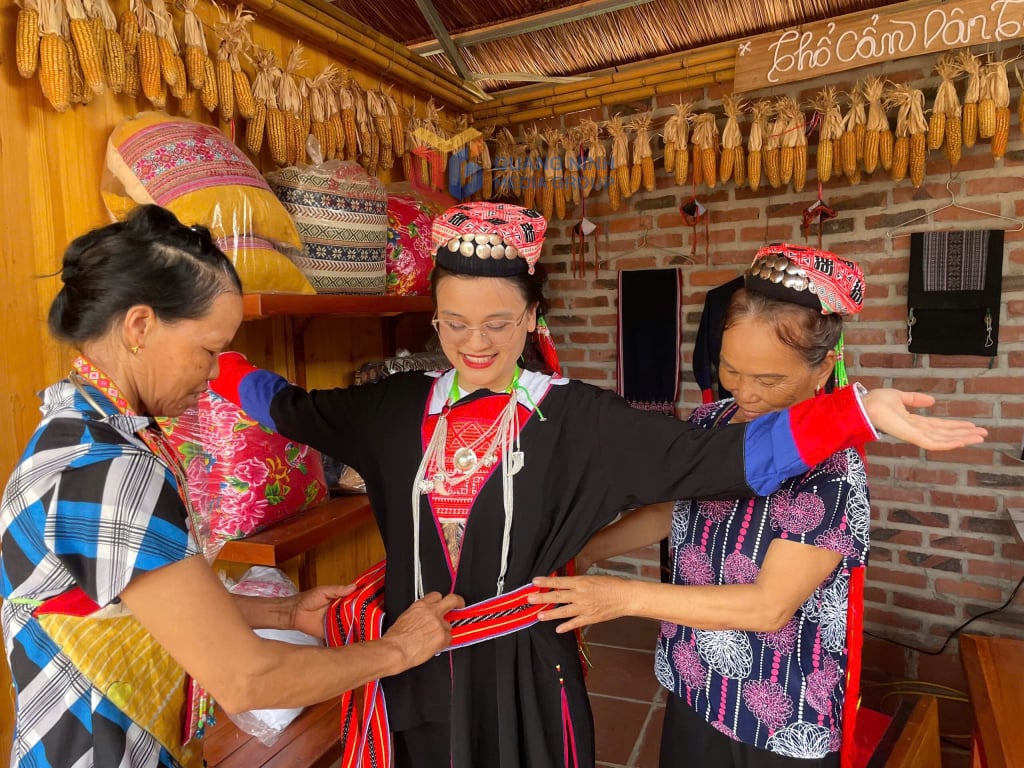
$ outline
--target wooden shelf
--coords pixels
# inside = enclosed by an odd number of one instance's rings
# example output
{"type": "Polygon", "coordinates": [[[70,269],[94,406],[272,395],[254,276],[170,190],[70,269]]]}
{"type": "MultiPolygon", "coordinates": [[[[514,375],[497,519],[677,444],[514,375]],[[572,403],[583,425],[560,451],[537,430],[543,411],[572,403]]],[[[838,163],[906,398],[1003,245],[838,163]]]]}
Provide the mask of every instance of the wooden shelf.
{"type": "Polygon", "coordinates": [[[218,555],[218,560],[254,565],[277,566],[290,559],[307,553],[326,541],[349,532],[372,518],[372,511],[366,494],[354,494],[336,497],[274,525],[247,538],[228,541],[218,555]]]}
{"type": "Polygon", "coordinates": [[[349,295],[262,293],[264,294],[243,294],[244,320],[254,320],[277,316],[344,315],[354,317],[384,317],[410,313],[433,312],[432,296],[349,295]]]}

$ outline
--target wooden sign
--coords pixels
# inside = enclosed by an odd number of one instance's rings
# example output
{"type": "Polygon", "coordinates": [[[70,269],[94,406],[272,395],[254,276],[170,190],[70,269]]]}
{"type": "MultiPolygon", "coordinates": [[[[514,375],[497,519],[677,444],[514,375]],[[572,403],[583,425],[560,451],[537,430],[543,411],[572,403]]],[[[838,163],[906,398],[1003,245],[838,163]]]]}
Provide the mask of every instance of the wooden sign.
{"type": "Polygon", "coordinates": [[[734,86],[736,92],[756,90],[870,65],[946,50],[1024,38],[1024,0],[960,0],[946,3],[915,3],[888,7],[872,12],[862,12],[750,38],[739,43],[736,52],[734,86]]]}

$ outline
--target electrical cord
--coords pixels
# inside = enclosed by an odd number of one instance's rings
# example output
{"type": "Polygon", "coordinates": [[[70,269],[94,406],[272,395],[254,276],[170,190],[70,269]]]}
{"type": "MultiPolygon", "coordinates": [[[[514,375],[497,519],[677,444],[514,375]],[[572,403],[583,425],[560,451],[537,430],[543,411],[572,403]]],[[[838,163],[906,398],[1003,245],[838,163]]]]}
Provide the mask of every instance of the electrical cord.
{"type": "Polygon", "coordinates": [[[1004,603],[997,607],[980,613],[968,619],[955,628],[948,634],[940,647],[936,650],[930,650],[865,630],[864,634],[923,654],[936,656],[942,654],[952,639],[974,622],[984,617],[998,613],[1008,607],[1013,601],[1018,591],[1024,583],[1024,577],[1021,577],[1004,603]]]}

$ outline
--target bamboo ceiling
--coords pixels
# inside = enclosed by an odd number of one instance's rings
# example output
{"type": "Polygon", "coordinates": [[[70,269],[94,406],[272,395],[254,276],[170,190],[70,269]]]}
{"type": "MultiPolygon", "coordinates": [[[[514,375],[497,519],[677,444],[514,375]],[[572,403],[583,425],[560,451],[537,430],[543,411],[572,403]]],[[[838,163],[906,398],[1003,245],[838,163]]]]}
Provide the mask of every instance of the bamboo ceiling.
{"type": "MultiPolygon", "coordinates": [[[[550,27],[466,46],[459,43],[459,35],[516,20],[528,21],[539,14],[572,7],[592,8],[598,0],[434,0],[434,5],[448,33],[453,36],[470,71],[479,74],[511,72],[550,76],[573,76],[676,52],[681,52],[809,22],[893,4],[895,0],[666,0],[655,0],[550,27]]],[[[412,47],[435,37],[414,0],[335,0],[335,5],[385,35],[412,47]]],[[[484,78],[476,84],[491,93],[523,84],[484,78]]],[[[455,69],[442,52],[427,57],[442,67],[454,73],[455,69]]]]}

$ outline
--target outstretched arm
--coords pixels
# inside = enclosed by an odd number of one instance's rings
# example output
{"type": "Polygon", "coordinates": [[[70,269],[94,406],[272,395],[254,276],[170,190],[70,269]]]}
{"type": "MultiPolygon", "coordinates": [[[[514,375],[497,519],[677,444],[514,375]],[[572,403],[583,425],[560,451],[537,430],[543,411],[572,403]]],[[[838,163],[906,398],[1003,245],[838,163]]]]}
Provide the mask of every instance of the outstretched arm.
{"type": "Polygon", "coordinates": [[[916,445],[927,450],[938,451],[950,450],[982,442],[988,431],[968,421],[924,416],[909,412],[909,408],[928,408],[935,404],[935,398],[929,395],[892,389],[877,389],[869,391],[862,396],[862,402],[869,418],[876,429],[902,441],[916,445]]]}

